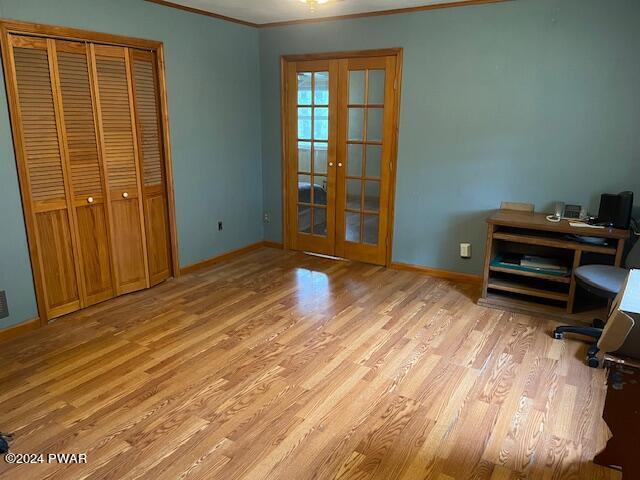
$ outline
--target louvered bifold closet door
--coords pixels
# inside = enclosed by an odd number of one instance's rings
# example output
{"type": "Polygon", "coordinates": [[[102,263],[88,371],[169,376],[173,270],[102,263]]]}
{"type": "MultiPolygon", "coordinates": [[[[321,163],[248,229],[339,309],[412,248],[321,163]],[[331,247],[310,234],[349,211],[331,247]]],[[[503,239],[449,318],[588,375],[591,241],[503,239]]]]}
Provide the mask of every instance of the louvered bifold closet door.
{"type": "Polygon", "coordinates": [[[112,255],[115,272],[117,295],[148,287],[148,274],[140,177],[140,168],[136,145],[136,132],[133,112],[132,89],[130,78],[129,56],[126,48],[111,46],[91,45],[92,67],[97,85],[96,93],[98,112],[97,116],[111,214],[111,226],[112,255]]]}
{"type": "Polygon", "coordinates": [[[165,183],[164,160],[161,125],[160,118],[158,78],[155,66],[154,54],[149,51],[130,50],[130,59],[132,70],[139,152],[142,164],[143,180],[142,185],[149,272],[151,285],[155,285],[170,277],[170,249],[167,198],[165,183]]]}
{"type": "Polygon", "coordinates": [[[91,305],[112,297],[115,293],[112,271],[104,181],[98,146],[94,105],[87,53],[89,49],[88,44],[76,42],[56,41],[56,55],[58,78],[62,108],[62,121],[71,181],[71,190],[75,214],[80,258],[81,288],[84,294],[83,306],[91,305]]]}
{"type": "Polygon", "coordinates": [[[16,36],[11,36],[14,72],[10,81],[16,81],[17,101],[16,113],[19,126],[16,144],[21,151],[19,164],[25,213],[32,216],[32,257],[39,267],[40,275],[36,274],[35,282],[44,294],[45,302],[44,309],[47,317],[52,318],[80,309],[80,291],[78,287],[77,253],[69,192],[68,174],[64,160],[64,149],[56,93],[53,87],[52,69],[54,40],[16,36]]]}

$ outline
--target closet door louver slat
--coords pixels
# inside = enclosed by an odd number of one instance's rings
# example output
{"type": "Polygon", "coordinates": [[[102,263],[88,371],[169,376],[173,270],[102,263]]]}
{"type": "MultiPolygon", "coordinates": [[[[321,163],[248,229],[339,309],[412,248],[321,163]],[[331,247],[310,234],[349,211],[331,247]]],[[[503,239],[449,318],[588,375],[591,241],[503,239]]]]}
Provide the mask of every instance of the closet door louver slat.
{"type": "Polygon", "coordinates": [[[97,139],[94,108],[87,57],[88,47],[85,43],[57,41],[56,46],[57,65],[60,88],[64,128],[66,135],[66,149],[70,168],[79,247],[82,266],[82,277],[86,297],[82,306],[92,305],[114,296],[107,214],[101,164],[97,139]]]}
{"type": "Polygon", "coordinates": [[[23,191],[23,201],[29,202],[33,216],[33,224],[41,281],[46,304],[44,310],[50,319],[81,308],[74,251],[72,216],[69,207],[61,143],[57,120],[50,66],[48,40],[16,36],[12,36],[11,41],[21,132],[22,155],[26,172],[27,191],[23,191]]]}
{"type": "Polygon", "coordinates": [[[32,197],[33,201],[65,200],[65,194],[61,155],[58,140],[48,60],[47,50],[33,48],[15,47],[14,52],[22,121],[25,140],[24,144],[26,153],[32,197]]]}
{"type": "Polygon", "coordinates": [[[97,86],[98,123],[101,134],[106,181],[110,199],[112,253],[116,276],[116,288],[118,295],[148,287],[148,274],[139,169],[136,147],[136,133],[134,124],[131,85],[127,49],[120,47],[92,45],[92,58],[97,86]]]}
{"type": "Polygon", "coordinates": [[[165,185],[164,162],[162,143],[162,134],[159,109],[158,84],[153,52],[131,50],[131,58],[139,152],[143,168],[143,200],[145,215],[145,225],[150,281],[151,285],[158,284],[170,276],[169,234],[167,200],[165,185]]]}

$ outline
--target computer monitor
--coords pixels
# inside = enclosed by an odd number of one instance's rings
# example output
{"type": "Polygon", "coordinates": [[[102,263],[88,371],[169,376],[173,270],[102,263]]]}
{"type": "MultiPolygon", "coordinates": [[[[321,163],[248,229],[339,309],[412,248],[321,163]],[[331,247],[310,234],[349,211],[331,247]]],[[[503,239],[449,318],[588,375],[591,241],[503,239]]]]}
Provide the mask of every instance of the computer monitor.
{"type": "Polygon", "coordinates": [[[610,227],[622,229],[629,229],[630,225],[633,203],[633,193],[629,191],[625,191],[618,194],[602,194],[600,204],[597,223],[610,227]]]}

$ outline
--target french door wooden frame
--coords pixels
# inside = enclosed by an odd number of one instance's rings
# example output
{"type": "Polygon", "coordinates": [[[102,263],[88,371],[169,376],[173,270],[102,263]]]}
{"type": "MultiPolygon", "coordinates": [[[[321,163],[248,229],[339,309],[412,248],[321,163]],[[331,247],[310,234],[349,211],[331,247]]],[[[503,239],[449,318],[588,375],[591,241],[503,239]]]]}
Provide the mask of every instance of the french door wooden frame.
{"type": "MultiPolygon", "coordinates": [[[[291,164],[292,148],[289,133],[296,118],[296,112],[290,107],[293,93],[287,80],[296,64],[304,63],[308,70],[329,70],[330,62],[337,61],[342,75],[345,71],[347,62],[357,62],[359,58],[364,60],[391,56],[394,61],[395,77],[394,84],[387,86],[393,90],[392,132],[392,137],[388,143],[390,150],[390,172],[387,213],[386,217],[385,254],[385,264],[388,268],[391,263],[395,201],[399,120],[401,91],[403,48],[397,48],[369,50],[319,53],[315,54],[285,55],[281,57],[281,120],[283,227],[283,244],[285,249],[307,249],[293,244],[291,240],[294,226],[290,222],[291,212],[297,208],[296,202],[292,200],[292,176],[296,175],[291,164]]],[[[326,247],[320,238],[310,238],[309,243],[309,250],[324,254],[326,247]]],[[[333,184],[329,181],[328,196],[335,201],[336,189],[335,183],[344,182],[344,172],[338,172],[338,179],[333,184]]],[[[345,132],[334,132],[338,152],[342,157],[344,153],[339,150],[345,146],[345,132]]],[[[350,258],[343,242],[336,241],[336,252],[350,258]]],[[[346,99],[337,99],[337,109],[345,107],[346,99]]],[[[336,163],[336,152],[329,151],[328,160],[336,163]]],[[[335,229],[344,228],[344,219],[335,225],[335,229]]],[[[327,231],[328,236],[334,235],[334,231],[327,231]]],[[[344,206],[337,202],[338,207],[344,206]]]]}
{"type": "Polygon", "coordinates": [[[11,39],[11,35],[23,35],[46,42],[56,40],[86,42],[98,45],[115,46],[148,51],[154,54],[154,62],[158,80],[161,135],[163,153],[169,229],[171,276],[176,277],[180,275],[175,209],[170,140],[168,105],[165,74],[164,49],[162,42],[56,26],[38,24],[5,19],[0,19],[0,41],[8,102],[11,119],[13,140],[24,214],[40,324],[45,325],[49,319],[46,309],[46,292],[41,273],[43,268],[40,261],[39,245],[33,212],[29,198],[30,190],[25,158],[25,149],[22,141],[23,135],[18,102],[18,89],[15,79],[11,39]]]}

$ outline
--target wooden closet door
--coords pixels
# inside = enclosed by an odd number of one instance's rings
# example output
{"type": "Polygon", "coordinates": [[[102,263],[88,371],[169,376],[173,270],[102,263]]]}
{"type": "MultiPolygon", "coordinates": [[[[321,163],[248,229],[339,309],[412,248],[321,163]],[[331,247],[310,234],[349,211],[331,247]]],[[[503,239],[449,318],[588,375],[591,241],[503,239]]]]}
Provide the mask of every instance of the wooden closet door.
{"type": "Polygon", "coordinates": [[[142,185],[146,239],[150,281],[151,286],[166,280],[171,274],[171,264],[167,199],[161,124],[160,119],[160,106],[158,79],[154,54],[149,51],[130,50],[130,62],[132,70],[134,100],[139,154],[142,166],[142,185]]]}
{"type": "Polygon", "coordinates": [[[63,159],[64,149],[52,78],[52,40],[17,36],[11,36],[12,56],[10,63],[12,70],[9,80],[17,95],[17,104],[14,109],[17,117],[19,135],[16,135],[19,168],[25,212],[31,227],[30,245],[32,260],[39,267],[33,269],[37,288],[44,293],[44,312],[49,319],[80,309],[80,297],[76,256],[76,247],[73,234],[74,229],[69,190],[68,174],[63,159]]]}
{"type": "Polygon", "coordinates": [[[89,68],[89,63],[87,59],[88,44],[75,42],[55,41],[57,73],[61,102],[62,122],[71,182],[70,188],[76,220],[80,262],[82,301],[82,306],[89,306],[114,296],[115,292],[112,272],[104,182],[98,146],[94,107],[89,68]]]}
{"type": "Polygon", "coordinates": [[[101,46],[91,44],[93,76],[97,84],[96,92],[100,138],[107,183],[107,200],[110,204],[111,218],[110,228],[113,260],[116,280],[116,290],[118,295],[148,287],[148,273],[139,164],[136,142],[136,132],[133,112],[132,89],[130,78],[129,56],[125,47],[101,46]]]}

